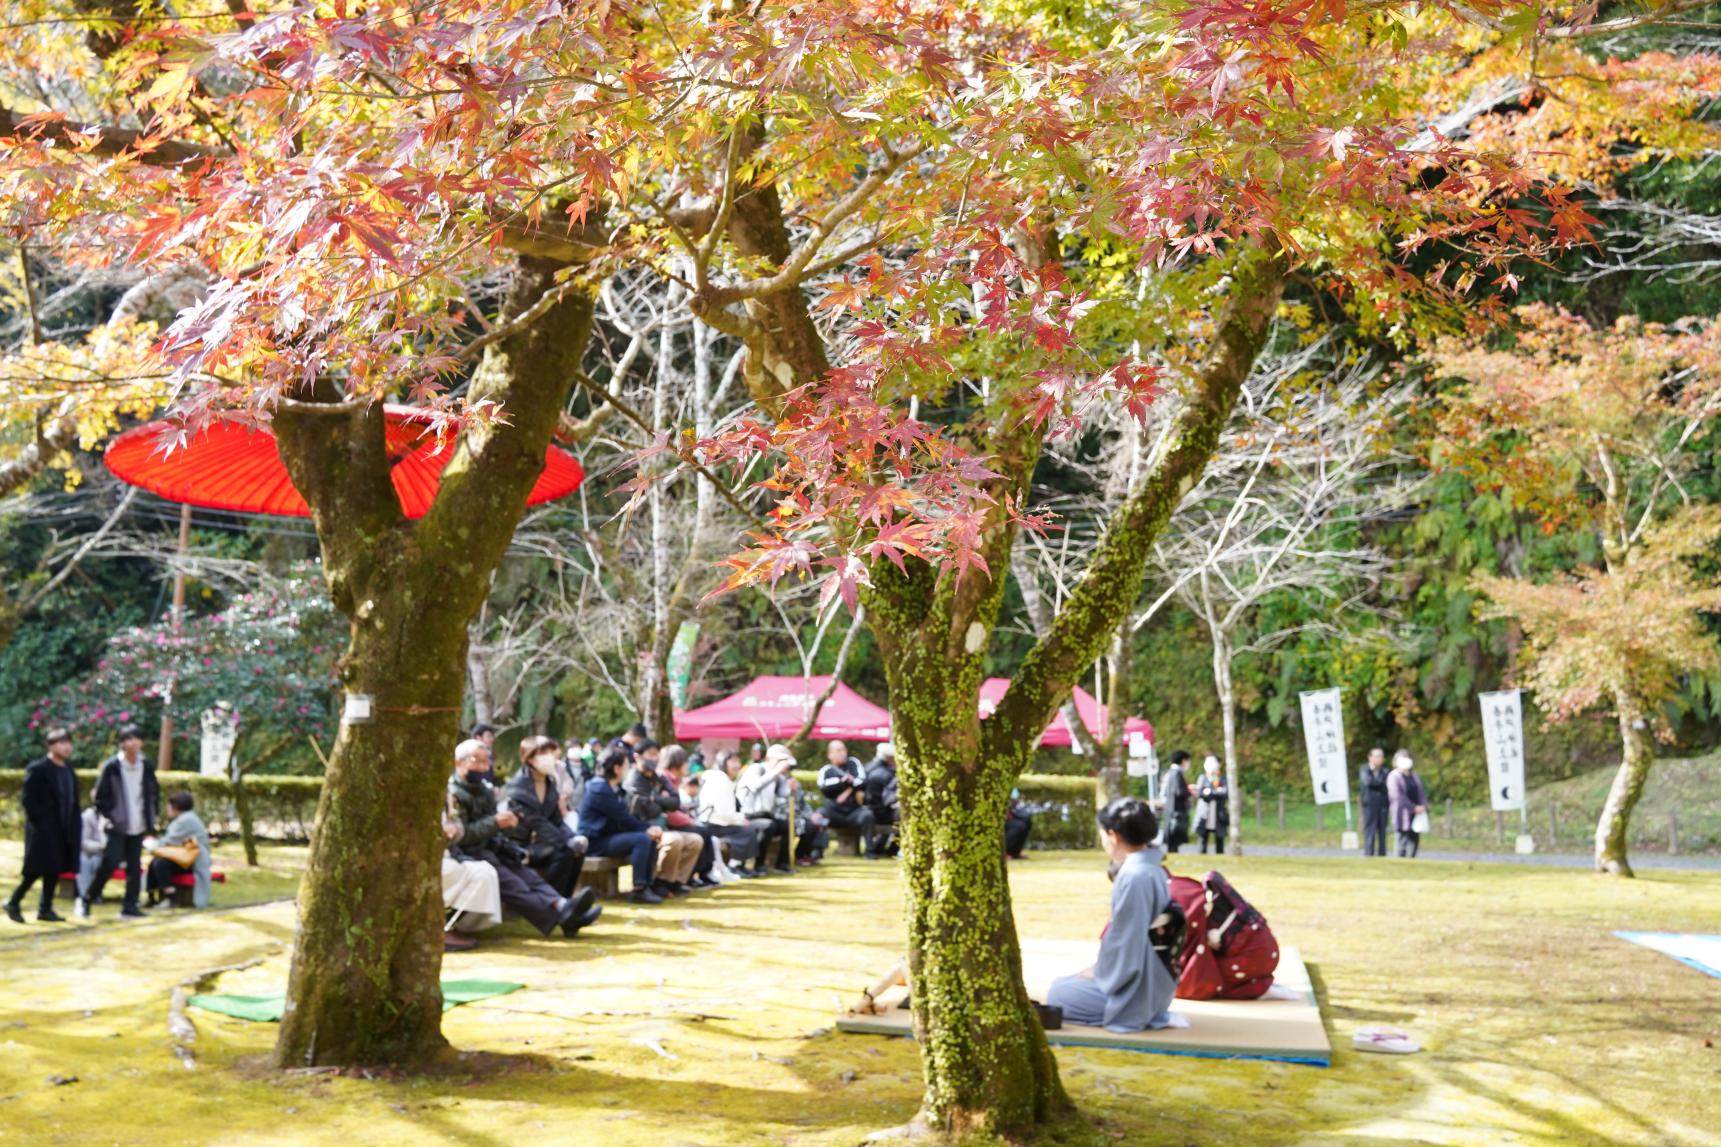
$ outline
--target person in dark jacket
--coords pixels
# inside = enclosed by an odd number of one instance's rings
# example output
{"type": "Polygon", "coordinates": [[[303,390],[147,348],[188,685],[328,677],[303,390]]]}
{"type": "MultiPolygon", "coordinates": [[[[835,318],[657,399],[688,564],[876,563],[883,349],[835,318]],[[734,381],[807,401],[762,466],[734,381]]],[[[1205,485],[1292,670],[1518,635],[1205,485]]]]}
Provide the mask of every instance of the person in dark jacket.
{"type": "Polygon", "coordinates": [[[652,889],[654,862],[662,829],[645,823],[630,813],[619,787],[621,774],[630,757],[626,750],[612,746],[599,759],[596,775],[586,787],[579,814],[582,833],[589,839],[591,855],[629,858],[632,865],[634,886],[630,898],[635,903],[660,904],[665,898],[652,889]]]}
{"type": "Polygon", "coordinates": [[[899,821],[899,793],[895,749],[892,743],[886,742],[879,745],[875,758],[866,765],[864,787],[867,808],[872,811],[875,822],[875,830],[881,838],[880,851],[889,855],[897,855],[896,825],[899,821]]]}
{"type": "Polygon", "coordinates": [[[462,858],[484,860],[496,870],[502,902],[525,918],[546,937],[560,924],[565,935],[574,936],[590,912],[596,897],[591,889],[581,889],[573,899],[561,896],[540,874],[520,862],[518,846],[502,835],[520,822],[513,810],[499,808],[490,780],[490,753],[480,740],[472,739],[460,743],[455,750],[455,771],[448,781],[448,817],[462,829],[453,845],[462,858]]]}
{"type": "Polygon", "coordinates": [[[853,829],[859,832],[868,859],[879,859],[879,837],[875,831],[876,819],[874,811],[866,806],[865,778],[860,765],[851,758],[844,742],[835,739],[828,744],[826,765],[821,768],[816,781],[825,800],[822,810],[831,827],[853,829]]]}
{"type": "Polygon", "coordinates": [[[690,883],[693,888],[715,888],[720,883],[710,876],[716,860],[716,840],[713,831],[694,817],[693,802],[682,799],[682,785],[691,773],[691,757],[687,750],[677,744],[663,750],[658,762],[657,778],[660,794],[660,804],[670,828],[699,836],[701,844],[690,883]]]}
{"type": "Polygon", "coordinates": [[[23,924],[22,902],[36,880],[42,881],[37,919],[44,922],[61,922],[65,920],[52,909],[55,890],[62,874],[76,869],[81,830],[80,809],[75,776],[69,763],[73,749],[72,738],[65,728],[50,728],[45,735],[46,755],[26,765],[20,796],[25,818],[25,845],[21,881],[6,904],[6,915],[15,922],[23,924]]]}
{"type": "Polygon", "coordinates": [[[1164,839],[1165,852],[1176,853],[1189,839],[1191,794],[1186,768],[1191,756],[1186,750],[1178,750],[1173,753],[1161,787],[1164,839]]]}
{"type": "Polygon", "coordinates": [[[123,862],[126,872],[122,917],[139,917],[146,915],[138,903],[142,882],[142,845],[145,836],[155,833],[161,794],[154,764],[142,754],[143,732],[136,726],[127,726],[119,732],[119,751],[103,765],[91,800],[98,814],[111,825],[106,848],[89,888],[75,900],[74,915],[87,919],[92,901],[98,901],[113,870],[123,862]]]}
{"type": "Polygon", "coordinates": [[[1024,859],[1026,845],[1032,830],[1032,815],[1023,807],[1019,789],[1013,789],[1006,812],[1004,836],[1004,844],[1006,856],[1016,860],[1024,859]]]}
{"type": "Polygon", "coordinates": [[[1389,773],[1383,748],[1377,746],[1370,749],[1366,763],[1359,772],[1358,790],[1365,838],[1365,855],[1386,857],[1387,853],[1387,826],[1390,804],[1388,788],[1389,773]]]}
{"type": "Polygon", "coordinates": [[[692,890],[692,878],[702,852],[703,840],[697,833],[670,827],[668,815],[681,809],[679,793],[663,786],[657,770],[662,749],[655,742],[648,739],[635,746],[634,764],[624,772],[621,788],[629,812],[642,822],[661,829],[652,890],[665,897],[685,895],[692,890]]]}
{"type": "Polygon", "coordinates": [[[1226,836],[1230,824],[1229,791],[1225,783],[1222,764],[1217,756],[1209,754],[1204,760],[1203,773],[1197,785],[1197,826],[1200,842],[1200,853],[1207,853],[1211,836],[1216,854],[1223,854],[1226,836]]]}
{"type": "MultiPolygon", "coordinates": [[[[508,809],[518,820],[506,833],[525,848],[527,865],[537,871],[562,897],[574,897],[589,841],[569,830],[563,818],[561,795],[553,778],[560,767],[561,755],[559,743],[546,736],[529,736],[520,744],[521,767],[501,790],[508,809]]],[[[577,921],[580,928],[596,921],[602,906],[594,905],[577,921]]]]}

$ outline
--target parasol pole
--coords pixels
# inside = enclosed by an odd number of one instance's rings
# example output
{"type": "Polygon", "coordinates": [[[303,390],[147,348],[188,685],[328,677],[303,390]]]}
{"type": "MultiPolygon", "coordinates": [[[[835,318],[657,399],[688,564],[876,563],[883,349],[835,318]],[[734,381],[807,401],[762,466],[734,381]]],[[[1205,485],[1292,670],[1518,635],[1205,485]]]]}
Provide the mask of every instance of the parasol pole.
{"type": "MultiPolygon", "coordinates": [[[[173,635],[176,639],[182,635],[185,595],[184,560],[188,552],[193,507],[186,502],[181,509],[177,554],[179,560],[175,572],[172,604],[171,625],[173,635]]],[[[163,772],[172,768],[173,724],[170,707],[163,712],[158,749],[157,768],[163,772]]],[[[168,696],[171,705],[172,683],[170,678],[168,696]]]]}

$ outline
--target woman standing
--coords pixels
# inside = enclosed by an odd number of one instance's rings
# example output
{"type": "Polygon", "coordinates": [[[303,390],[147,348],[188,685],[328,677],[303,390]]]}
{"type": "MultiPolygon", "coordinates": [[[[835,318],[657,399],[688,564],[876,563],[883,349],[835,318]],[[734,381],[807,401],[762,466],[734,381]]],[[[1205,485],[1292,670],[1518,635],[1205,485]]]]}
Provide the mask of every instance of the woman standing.
{"type": "Polygon", "coordinates": [[[1414,762],[1408,751],[1401,749],[1395,752],[1393,759],[1393,771],[1386,781],[1392,822],[1397,833],[1399,857],[1415,857],[1418,852],[1420,835],[1426,826],[1427,794],[1420,777],[1414,773],[1414,762]],[[1418,817],[1424,818],[1419,826],[1418,817]]]}
{"type": "Polygon", "coordinates": [[[1216,756],[1209,754],[1204,761],[1204,771],[1198,787],[1197,827],[1200,839],[1200,853],[1208,853],[1209,836],[1213,837],[1215,854],[1223,854],[1230,819],[1229,810],[1229,791],[1225,784],[1221,763],[1216,756]]]}

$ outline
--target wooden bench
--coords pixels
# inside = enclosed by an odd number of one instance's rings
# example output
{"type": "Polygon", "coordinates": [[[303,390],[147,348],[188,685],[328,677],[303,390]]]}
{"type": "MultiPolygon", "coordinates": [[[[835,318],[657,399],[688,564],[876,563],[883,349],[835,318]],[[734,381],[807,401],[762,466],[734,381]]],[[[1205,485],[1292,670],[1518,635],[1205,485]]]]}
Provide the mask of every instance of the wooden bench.
{"type": "Polygon", "coordinates": [[[852,827],[838,826],[832,825],[829,831],[835,835],[837,840],[836,853],[841,856],[861,856],[863,852],[863,844],[860,831],[852,827]]]}
{"type": "Polygon", "coordinates": [[[615,899],[620,897],[620,874],[623,862],[617,858],[588,855],[584,860],[577,883],[577,887],[591,887],[598,899],[615,899]]]}

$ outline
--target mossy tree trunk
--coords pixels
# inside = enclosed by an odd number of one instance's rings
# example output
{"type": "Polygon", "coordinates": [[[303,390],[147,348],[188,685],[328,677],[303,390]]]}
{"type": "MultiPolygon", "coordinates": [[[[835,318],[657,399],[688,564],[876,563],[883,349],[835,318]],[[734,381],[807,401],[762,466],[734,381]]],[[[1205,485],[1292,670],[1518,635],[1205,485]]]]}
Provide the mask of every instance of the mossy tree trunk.
{"type": "Polygon", "coordinates": [[[392,487],[381,404],[346,400],[328,384],[281,405],[275,427],[288,471],[312,509],[331,597],[351,623],[349,645],[339,665],[344,690],[372,697],[372,719],[341,726],[329,762],[299,904],[299,920],[285,1011],[274,1052],[278,1065],[422,1064],[443,1052],[439,975],[442,950],[439,816],[461,709],[469,630],[522,512],[589,336],[593,306],[586,293],[559,286],[558,263],[523,258],[504,305],[501,324],[521,324],[487,349],[470,385],[469,398],[494,400],[505,409],[509,423],[470,431],[459,439],[428,514],[415,523],[404,519],[392,487]],[[557,290],[557,300],[533,322],[520,316],[557,290]]]}
{"type": "Polygon", "coordinates": [[[1630,699],[1620,698],[1616,704],[1622,743],[1622,761],[1612,783],[1598,820],[1595,836],[1595,868],[1600,873],[1633,878],[1634,874],[1628,860],[1628,834],[1631,815],[1641,797],[1655,758],[1654,738],[1640,706],[1630,699]]]}
{"type": "MultiPolygon", "coordinates": [[[[1029,1134],[1068,1115],[1070,1105],[1024,986],[1002,849],[1004,815],[1010,789],[1028,763],[1043,728],[1069,697],[1073,683],[1103,651],[1137,600],[1153,541],[1211,457],[1244,378],[1263,345],[1283,286],[1278,257],[1259,253],[1239,261],[1232,302],[1159,460],[1113,515],[1081,581],[1046,625],[988,721],[978,719],[985,654],[1002,599],[1003,579],[943,574],[912,561],[905,572],[877,562],[866,604],[889,680],[894,731],[898,745],[911,987],[926,1086],[917,1126],[958,1138],[1029,1134]]],[[[988,444],[997,504],[1025,496],[1039,452],[1038,436],[1017,422],[999,426],[988,444]]],[[[1007,568],[1015,529],[1001,509],[986,524],[981,550],[991,570],[1007,568]]]]}

